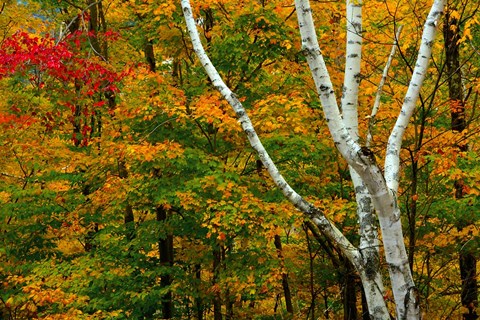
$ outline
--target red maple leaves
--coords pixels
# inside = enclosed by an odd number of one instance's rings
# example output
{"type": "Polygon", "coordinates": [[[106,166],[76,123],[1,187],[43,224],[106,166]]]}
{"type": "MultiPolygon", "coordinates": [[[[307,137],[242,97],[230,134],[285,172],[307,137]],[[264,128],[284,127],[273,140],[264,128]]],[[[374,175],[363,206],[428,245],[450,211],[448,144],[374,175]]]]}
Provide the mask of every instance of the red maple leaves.
{"type": "Polygon", "coordinates": [[[73,34],[67,37],[65,41],[61,41],[56,44],[55,39],[48,36],[42,37],[32,36],[24,32],[18,32],[5,40],[0,47],[0,78],[17,73],[30,75],[30,80],[37,81],[38,74],[46,73],[50,76],[62,81],[69,82],[76,80],[81,80],[83,85],[89,86],[96,91],[101,90],[117,91],[116,83],[121,80],[123,74],[116,72],[100,61],[87,56],[79,50],[78,46],[71,46],[70,43],[74,43],[81,40],[85,41],[80,34],[73,34]],[[31,72],[33,70],[37,71],[35,73],[31,72]]]}
{"type": "MultiPolygon", "coordinates": [[[[83,114],[96,108],[101,108],[108,105],[106,97],[112,97],[118,90],[118,84],[126,74],[126,71],[118,72],[110,65],[98,57],[89,53],[88,46],[89,37],[81,32],[77,32],[69,35],[63,41],[58,41],[47,35],[43,37],[34,36],[23,32],[18,32],[4,40],[0,46],[0,79],[14,76],[21,79],[22,84],[26,86],[30,85],[39,90],[46,90],[48,95],[55,91],[57,98],[53,102],[55,111],[69,111],[73,112],[69,118],[73,124],[74,118],[79,116],[76,112],[77,108],[81,108],[83,114]]],[[[21,122],[25,124],[25,116],[33,119],[27,123],[34,123],[33,114],[23,115],[19,112],[0,113],[1,123],[21,122]]],[[[82,128],[82,134],[86,134],[88,129],[82,128]]],[[[110,38],[117,39],[118,35],[112,34],[110,38]]],[[[48,119],[49,126],[51,128],[52,120],[48,119]]],[[[43,123],[45,119],[39,119],[43,123]]]]}

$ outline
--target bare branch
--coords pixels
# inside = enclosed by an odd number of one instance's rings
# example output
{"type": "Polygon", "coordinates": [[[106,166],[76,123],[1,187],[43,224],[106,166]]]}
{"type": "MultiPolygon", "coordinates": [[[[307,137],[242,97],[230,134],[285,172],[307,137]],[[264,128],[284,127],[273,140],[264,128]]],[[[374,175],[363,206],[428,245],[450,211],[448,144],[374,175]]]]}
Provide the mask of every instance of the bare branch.
{"type": "Polygon", "coordinates": [[[376,97],[369,120],[368,130],[367,134],[366,143],[366,147],[370,147],[371,142],[372,138],[372,131],[375,124],[375,118],[377,114],[380,104],[381,96],[383,92],[383,87],[388,76],[388,72],[392,61],[396,51],[398,44],[398,40],[400,36],[403,27],[404,26],[400,25],[397,31],[393,45],[382,75],[380,82],[377,89],[376,97]]]}

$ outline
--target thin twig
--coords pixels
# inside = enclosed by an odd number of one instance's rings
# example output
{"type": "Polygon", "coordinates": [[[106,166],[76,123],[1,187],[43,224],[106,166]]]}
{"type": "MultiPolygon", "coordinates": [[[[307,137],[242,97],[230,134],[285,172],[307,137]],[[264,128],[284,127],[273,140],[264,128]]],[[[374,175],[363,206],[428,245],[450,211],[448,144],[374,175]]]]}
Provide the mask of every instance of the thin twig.
{"type": "Polygon", "coordinates": [[[403,27],[404,26],[400,25],[397,31],[393,45],[382,75],[380,82],[377,89],[376,97],[369,120],[368,130],[367,132],[366,147],[370,147],[371,142],[372,138],[372,131],[375,124],[375,118],[377,114],[380,104],[381,96],[383,92],[383,87],[388,76],[388,72],[390,67],[398,45],[398,40],[403,27]]]}
{"type": "MultiPolygon", "coordinates": [[[[70,22],[66,27],[65,30],[69,30],[70,26],[77,20],[79,16],[84,14],[89,8],[101,2],[103,0],[99,0],[99,1],[92,3],[86,7],[87,8],[81,10],[81,14],[80,14],[73,18],[70,22]]],[[[58,40],[55,44],[56,45],[57,45],[61,42],[65,35],[61,30],[58,40]]]]}
{"type": "Polygon", "coordinates": [[[149,136],[161,126],[169,122],[177,119],[178,117],[179,116],[175,117],[174,117],[166,120],[159,124],[152,130],[146,135],[142,138],[142,141],[149,137],[149,136]]]}

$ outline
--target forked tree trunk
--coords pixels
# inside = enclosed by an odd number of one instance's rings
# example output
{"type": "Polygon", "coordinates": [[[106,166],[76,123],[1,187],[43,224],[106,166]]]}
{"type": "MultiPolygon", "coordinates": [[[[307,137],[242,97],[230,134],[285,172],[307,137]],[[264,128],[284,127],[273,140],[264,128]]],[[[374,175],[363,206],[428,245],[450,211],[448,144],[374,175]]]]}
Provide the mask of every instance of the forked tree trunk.
{"type": "MultiPolygon", "coordinates": [[[[438,21],[443,11],[444,0],[435,0],[425,25],[416,65],[402,108],[387,145],[385,167],[385,176],[377,164],[374,155],[368,148],[360,146],[341,116],[327,69],[319,48],[312,17],[312,12],[308,0],[295,0],[302,42],[303,52],[306,56],[333,140],[339,151],[363,182],[365,187],[378,214],[398,319],[419,319],[420,315],[418,291],[414,284],[405,247],[399,209],[396,195],[398,188],[400,165],[400,152],[403,136],[418,99],[419,91],[425,77],[438,21]]],[[[382,279],[374,263],[374,256],[365,258],[365,253],[369,252],[375,254],[374,250],[357,249],[348,240],[324,215],[322,211],[304,199],[292,189],[280,173],[262,144],[244,108],[239,100],[225,84],[205,52],[199,37],[189,0],[182,0],[182,8],[194,50],[207,73],[213,85],[231,105],[252,147],[256,152],[275,183],[289,201],[314,222],[319,229],[351,262],[358,272],[363,283],[371,317],[375,319],[390,319],[379,284],[382,279]]],[[[365,221],[364,232],[373,227],[371,220],[365,221]]]]}
{"type": "MultiPolygon", "coordinates": [[[[367,147],[360,147],[352,136],[340,113],[329,74],[319,47],[312,16],[309,0],[296,0],[296,8],[302,39],[303,51],[306,57],[321,101],[328,126],[333,139],[339,151],[349,164],[359,175],[368,190],[375,208],[378,213],[387,262],[397,313],[398,319],[416,319],[420,317],[419,302],[419,296],[413,280],[404,243],[400,215],[396,193],[398,189],[400,162],[400,150],[403,136],[418,99],[419,91],[425,77],[431,52],[433,40],[436,34],[436,27],[443,10],[444,1],[435,1],[425,23],[421,44],[415,69],[402,108],[387,144],[385,167],[385,177],[376,163],[374,154],[367,147]]],[[[381,316],[374,305],[380,305],[378,294],[372,295],[368,287],[372,285],[372,275],[374,270],[365,271],[370,266],[362,261],[351,260],[359,272],[365,287],[366,297],[372,316],[381,316]]],[[[381,317],[386,318],[388,314],[382,306],[381,317]]]]}

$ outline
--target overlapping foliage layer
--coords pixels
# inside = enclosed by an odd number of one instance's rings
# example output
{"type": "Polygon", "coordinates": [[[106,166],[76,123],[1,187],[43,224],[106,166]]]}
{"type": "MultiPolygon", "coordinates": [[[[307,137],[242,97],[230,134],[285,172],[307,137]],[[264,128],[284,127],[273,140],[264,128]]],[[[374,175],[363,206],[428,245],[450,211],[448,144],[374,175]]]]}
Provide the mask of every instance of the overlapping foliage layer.
{"type": "MultiPolygon", "coordinates": [[[[0,317],[7,319],[109,319],[212,318],[261,319],[321,317],[335,319],[350,311],[346,292],[353,292],[359,315],[362,309],[360,285],[347,261],[326,239],[314,237],[298,212],[277,191],[247,142],[231,110],[211,85],[193,55],[178,1],[6,1],[0,13],[0,128],[0,317]],[[293,314],[286,301],[285,283],[289,284],[293,314]]],[[[193,3],[204,43],[218,70],[248,110],[268,151],[292,186],[319,206],[354,243],[358,242],[354,194],[346,166],[331,142],[300,47],[293,6],[287,1],[254,1],[216,0],[193,3]]],[[[480,33],[477,1],[451,2],[447,11],[459,21],[454,31],[458,33],[467,130],[451,131],[451,116],[460,106],[449,98],[443,41],[435,43],[431,67],[403,147],[400,198],[411,261],[425,312],[445,319],[462,314],[461,285],[458,257],[461,251],[479,257],[479,101],[480,33]],[[462,197],[454,196],[461,183],[462,197]]],[[[397,116],[410,77],[428,4],[423,1],[366,1],[360,105],[362,139],[366,138],[378,83],[399,25],[404,25],[372,131],[371,149],[380,157],[390,129],[397,116]]],[[[314,3],[322,50],[337,89],[343,79],[345,24],[343,2],[314,3]]]]}

